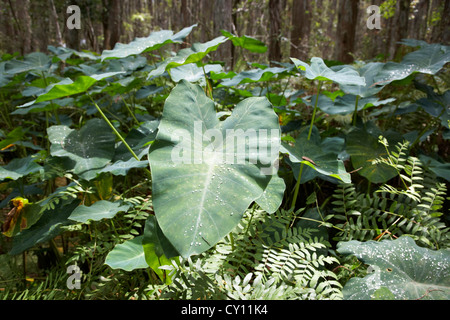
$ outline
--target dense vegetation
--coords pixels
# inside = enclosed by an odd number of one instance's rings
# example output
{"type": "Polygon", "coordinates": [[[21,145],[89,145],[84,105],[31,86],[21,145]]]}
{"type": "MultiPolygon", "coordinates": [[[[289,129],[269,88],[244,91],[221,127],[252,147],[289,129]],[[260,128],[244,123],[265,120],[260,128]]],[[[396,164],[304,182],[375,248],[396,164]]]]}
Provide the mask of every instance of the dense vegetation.
{"type": "Polygon", "coordinates": [[[450,179],[448,140],[450,136],[449,46],[405,39],[402,44],[407,52],[399,62],[363,61],[347,64],[314,57],[307,61],[292,58],[289,63],[274,62],[270,65],[249,62],[241,71],[226,70],[220,62],[209,59],[209,55],[226,42],[255,54],[268,49],[260,40],[223,31],[221,36],[181,49],[178,45],[195,29],[195,25],[174,33],[165,29],[98,54],[61,47],[49,47],[50,54],[36,52],[21,56],[4,54],[0,63],[1,125],[1,207],[5,210],[0,241],[0,298],[11,299],[448,299],[450,293],[449,272],[450,268],[447,183],[450,179]],[[225,147],[203,140],[199,143],[213,153],[201,163],[173,163],[171,157],[180,145],[171,138],[176,129],[195,135],[198,121],[203,131],[211,129],[273,130],[276,134],[268,139],[258,139],[255,151],[264,161],[224,165],[214,155],[225,147]],[[276,164],[270,174],[260,173],[266,164],[276,164]]]}

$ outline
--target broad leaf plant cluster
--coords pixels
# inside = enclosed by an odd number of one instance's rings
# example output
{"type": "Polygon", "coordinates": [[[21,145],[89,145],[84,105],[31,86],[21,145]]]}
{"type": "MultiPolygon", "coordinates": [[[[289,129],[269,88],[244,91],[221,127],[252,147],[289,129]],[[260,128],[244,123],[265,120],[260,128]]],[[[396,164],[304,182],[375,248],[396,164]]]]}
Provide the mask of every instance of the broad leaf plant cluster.
{"type": "Polygon", "coordinates": [[[357,61],[350,65],[314,57],[305,62],[292,57],[289,62],[245,62],[240,70],[230,70],[210,56],[225,42],[254,53],[266,52],[267,46],[255,39],[226,32],[211,41],[177,49],[196,25],[175,33],[166,29],[98,53],[49,46],[49,54],[37,52],[24,56],[4,55],[0,64],[0,161],[1,206],[4,212],[0,245],[0,288],[11,282],[0,295],[8,299],[47,298],[84,299],[96,298],[157,299],[448,299],[450,295],[450,242],[447,187],[450,177],[448,141],[450,137],[450,106],[449,75],[450,47],[408,39],[401,43],[410,50],[400,61],[357,61]],[[228,130],[264,130],[278,133],[257,141],[253,150],[263,161],[238,164],[221,161],[216,154],[230,144],[230,140],[219,146],[201,138],[192,145],[210,151],[199,161],[172,163],[174,153],[191,161],[188,147],[179,154],[180,142],[173,139],[173,132],[183,132],[192,137],[209,131],[224,133],[228,130]],[[26,278],[28,285],[16,280],[18,265],[29,263],[45,271],[46,281],[26,278]],[[67,290],[65,269],[74,264],[82,270],[81,289],[67,290]],[[263,164],[276,164],[270,174],[262,174],[263,164]]]}

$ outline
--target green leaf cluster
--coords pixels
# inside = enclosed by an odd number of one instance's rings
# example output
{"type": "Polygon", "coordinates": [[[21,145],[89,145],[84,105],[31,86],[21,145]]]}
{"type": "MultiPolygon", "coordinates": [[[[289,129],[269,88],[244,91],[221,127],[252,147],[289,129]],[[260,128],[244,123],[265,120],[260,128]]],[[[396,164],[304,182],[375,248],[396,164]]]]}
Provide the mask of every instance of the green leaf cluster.
{"type": "MultiPolygon", "coordinates": [[[[411,50],[398,62],[358,61],[350,65],[329,62],[317,57],[302,61],[239,63],[231,70],[213,55],[227,41],[237,49],[255,54],[266,52],[267,45],[247,35],[238,36],[224,30],[212,40],[179,48],[196,25],[178,31],[160,30],[99,54],[49,46],[49,54],[37,52],[22,56],[5,56],[0,65],[0,189],[3,194],[0,205],[8,214],[3,225],[12,225],[1,239],[10,256],[53,252],[58,268],[74,263],[85,269],[85,284],[79,298],[219,299],[445,299],[448,295],[448,249],[450,241],[447,210],[448,202],[450,118],[448,80],[449,46],[408,39],[401,42],[411,50]],[[9,207],[18,196],[26,200],[23,208],[9,207]],[[362,264],[368,264],[375,272],[360,272],[362,264]],[[346,270],[349,280],[336,270],[346,270]],[[421,265],[418,256],[426,257],[421,265]],[[226,133],[235,132],[229,140],[226,133]]],[[[43,287],[53,286],[50,280],[43,287]]]]}

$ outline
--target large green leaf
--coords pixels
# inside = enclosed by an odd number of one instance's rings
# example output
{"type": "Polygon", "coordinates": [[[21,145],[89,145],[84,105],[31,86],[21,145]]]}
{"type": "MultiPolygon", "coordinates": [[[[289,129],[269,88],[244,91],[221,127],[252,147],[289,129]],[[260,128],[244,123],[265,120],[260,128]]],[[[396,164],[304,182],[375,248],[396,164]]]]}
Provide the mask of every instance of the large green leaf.
{"type": "Polygon", "coordinates": [[[29,129],[24,129],[23,127],[19,126],[10,131],[6,136],[7,137],[1,137],[3,138],[0,142],[0,150],[5,148],[11,144],[13,144],[18,141],[25,137],[29,129]]]}
{"type": "Polygon", "coordinates": [[[294,174],[298,178],[299,168],[301,163],[306,165],[303,169],[301,179],[301,183],[304,183],[316,177],[328,177],[336,179],[349,184],[351,180],[350,174],[346,172],[344,164],[342,160],[338,159],[338,154],[322,149],[320,137],[318,133],[313,135],[311,140],[308,140],[305,134],[300,134],[297,138],[294,146],[287,143],[282,144],[281,152],[287,154],[289,157],[289,162],[293,168],[294,174]]]}
{"type": "MultiPolygon", "coordinates": [[[[350,94],[346,94],[342,96],[338,96],[333,100],[325,95],[319,95],[318,105],[319,109],[328,114],[334,115],[339,114],[344,115],[353,113],[355,111],[355,107],[357,96],[350,94]]],[[[391,102],[395,101],[395,98],[391,98],[383,100],[380,100],[376,97],[358,98],[357,111],[359,111],[371,107],[383,105],[391,102]]],[[[314,106],[315,104],[316,95],[312,97],[311,102],[306,102],[306,104],[314,106]]]]}
{"type": "Polygon", "coordinates": [[[170,278],[166,272],[158,267],[165,265],[170,265],[171,261],[168,259],[178,255],[178,253],[164,235],[161,230],[156,219],[153,215],[147,218],[144,231],[144,237],[142,243],[144,249],[146,262],[153,270],[166,284],[170,284],[170,278]]]}
{"type": "Polygon", "coordinates": [[[379,85],[385,85],[393,81],[403,79],[416,72],[428,74],[436,74],[446,63],[450,62],[450,46],[444,46],[437,44],[432,44],[423,47],[416,51],[407,54],[400,63],[392,62],[387,62],[379,72],[375,79],[376,83],[379,85]]]}
{"type": "Polygon", "coordinates": [[[370,62],[356,69],[360,76],[364,77],[365,81],[365,85],[351,85],[345,84],[341,85],[341,89],[346,93],[359,96],[364,98],[372,96],[376,94],[383,89],[384,85],[375,85],[376,77],[380,71],[384,67],[384,63],[378,62],[370,62]]]}
{"type": "Polygon", "coordinates": [[[109,265],[112,269],[121,269],[127,271],[131,271],[137,269],[145,269],[149,267],[145,259],[145,255],[144,250],[142,244],[143,236],[139,236],[132,239],[133,240],[128,240],[123,243],[116,245],[113,250],[109,252],[105,260],[105,264],[109,265]]]}
{"type": "Polygon", "coordinates": [[[178,82],[183,79],[191,82],[195,82],[200,80],[204,83],[205,72],[208,73],[212,71],[214,72],[218,72],[222,71],[222,66],[218,64],[209,64],[203,67],[199,67],[194,63],[184,65],[172,68],[170,76],[174,82],[178,82]]]}
{"type": "Polygon", "coordinates": [[[51,45],[47,46],[48,50],[56,55],[56,57],[65,62],[67,60],[73,55],[76,55],[81,58],[86,58],[90,60],[96,60],[100,58],[97,54],[92,52],[86,51],[77,51],[73,49],[64,47],[55,47],[51,45]]]}
{"type": "Polygon", "coordinates": [[[270,68],[262,69],[254,69],[242,72],[230,79],[222,82],[221,85],[226,86],[235,86],[239,84],[266,81],[270,80],[273,77],[277,75],[291,70],[289,68],[273,67],[270,68]]]}
{"type": "Polygon", "coordinates": [[[338,71],[334,71],[326,66],[326,65],[322,59],[318,57],[312,57],[310,65],[300,60],[295,58],[290,59],[295,63],[296,67],[300,69],[307,79],[313,80],[328,81],[332,81],[341,85],[354,85],[365,86],[365,78],[360,76],[358,72],[352,68],[348,67],[349,66],[343,68],[338,71]]]}
{"type": "Polygon", "coordinates": [[[158,49],[167,44],[174,43],[180,43],[189,35],[193,28],[198,25],[193,25],[183,29],[179,32],[177,34],[173,34],[173,31],[169,30],[162,30],[153,32],[147,37],[139,38],[139,37],[127,44],[117,43],[116,44],[113,50],[105,50],[102,52],[101,59],[102,61],[106,59],[113,58],[122,58],[127,57],[131,55],[138,55],[142,53],[158,49]]]}
{"type": "Polygon", "coordinates": [[[185,257],[202,252],[214,245],[235,227],[250,204],[261,196],[270,180],[274,164],[278,157],[280,136],[278,118],[266,98],[249,98],[239,103],[228,118],[224,122],[219,121],[214,108],[214,102],[207,98],[202,88],[182,80],[173,90],[166,101],[156,140],[150,148],[149,159],[152,174],[153,192],[153,204],[158,222],[164,234],[181,255],[185,257]]]}
{"type": "Polygon", "coordinates": [[[210,52],[217,50],[218,46],[228,40],[225,36],[221,36],[205,43],[194,43],[191,48],[186,48],[181,50],[174,56],[166,59],[158,65],[156,69],[153,70],[149,73],[148,78],[154,77],[163,74],[166,70],[187,64],[199,62],[210,52]]]}
{"type": "Polygon", "coordinates": [[[412,238],[404,236],[394,240],[384,240],[380,242],[370,241],[366,242],[352,241],[339,243],[337,251],[345,255],[354,255],[366,264],[370,265],[371,273],[363,278],[351,278],[346,284],[343,291],[344,299],[355,300],[368,300],[376,297],[376,292],[383,288],[387,288],[397,300],[437,299],[448,300],[450,296],[450,251],[445,249],[437,251],[417,246],[412,238]]]}
{"type": "Polygon", "coordinates": [[[108,165],[99,171],[100,172],[109,172],[114,175],[119,175],[126,176],[129,170],[133,168],[144,168],[148,166],[148,162],[146,161],[139,161],[134,158],[130,158],[129,160],[125,161],[119,160],[110,165],[108,165]]]}
{"type": "Polygon", "coordinates": [[[20,108],[27,107],[33,104],[69,96],[85,92],[94,84],[100,80],[124,73],[122,70],[117,72],[111,72],[86,76],[81,76],[77,78],[75,82],[68,78],[64,79],[57,83],[54,83],[50,85],[45,89],[44,93],[40,94],[35,100],[18,107],[20,108]]]}
{"type": "Polygon", "coordinates": [[[114,157],[115,136],[107,124],[102,119],[91,119],[78,131],[62,125],[51,126],[47,130],[51,146],[50,151],[53,156],[70,158],[75,163],[73,171],[76,174],[87,180],[95,178],[97,174],[114,157]]]}
{"type": "Polygon", "coordinates": [[[448,162],[443,163],[431,157],[424,155],[420,155],[419,158],[421,160],[425,167],[426,167],[434,173],[436,174],[436,176],[444,179],[450,182],[450,163],[448,162]]]}
{"type": "Polygon", "coordinates": [[[268,49],[266,45],[261,41],[252,37],[244,35],[239,37],[234,35],[227,31],[221,29],[221,33],[232,41],[233,45],[236,46],[241,47],[251,52],[260,53],[265,53],[268,49]]]}
{"type": "Polygon", "coordinates": [[[41,166],[35,162],[34,156],[29,156],[25,158],[16,158],[12,160],[7,164],[3,166],[0,166],[0,181],[5,179],[9,179],[16,180],[22,177],[32,173],[38,172],[41,168],[41,166]]]}
{"type": "MultiPolygon", "coordinates": [[[[360,128],[355,128],[346,136],[346,152],[350,155],[352,164],[354,169],[358,170],[358,174],[366,178],[373,183],[384,183],[397,175],[397,171],[393,168],[385,164],[372,164],[372,161],[380,157],[387,158],[387,153],[385,147],[378,142],[378,138],[382,133],[378,131],[371,133],[364,129],[360,128]]],[[[396,146],[395,144],[402,141],[401,137],[394,133],[389,133],[387,132],[382,134],[388,139],[390,147],[396,146]]]]}
{"type": "Polygon", "coordinates": [[[90,206],[81,205],[76,208],[68,218],[75,221],[84,223],[90,220],[97,221],[104,219],[110,219],[114,217],[118,212],[126,212],[130,207],[130,205],[119,202],[112,202],[105,200],[101,200],[96,202],[90,206]]]}
{"type": "Polygon", "coordinates": [[[78,199],[71,199],[67,201],[61,201],[55,205],[54,209],[48,209],[43,212],[39,220],[29,228],[22,231],[13,238],[13,245],[10,254],[15,255],[20,253],[36,245],[50,240],[59,234],[64,230],[61,227],[72,224],[73,222],[67,219],[80,202],[78,199]]]}
{"type": "MultiPolygon", "coordinates": [[[[13,215],[9,221],[7,230],[4,230],[2,233],[6,236],[10,237],[15,235],[19,232],[32,226],[40,217],[42,212],[42,208],[39,204],[33,203],[28,203],[28,200],[21,197],[17,197],[12,200],[13,205],[16,200],[18,200],[23,203],[24,203],[23,207],[18,206],[14,205],[16,211],[8,213],[13,215]]],[[[5,224],[3,224],[1,228],[5,229],[5,224]]]]}
{"type": "MultiPolygon", "coordinates": [[[[144,155],[147,155],[149,147],[151,142],[155,140],[159,123],[159,120],[150,120],[144,122],[137,128],[131,129],[125,139],[126,142],[132,149],[140,160],[144,155]]],[[[122,167],[127,164],[139,167],[141,166],[132,155],[124,144],[120,141],[116,147],[114,158],[115,164],[114,162],[115,168],[112,169],[118,169],[122,167]],[[119,164],[117,160],[121,160],[127,163],[119,164]],[[128,161],[132,159],[136,161],[128,161]]]]}
{"type": "Polygon", "coordinates": [[[48,71],[52,63],[51,58],[44,53],[40,52],[34,52],[25,56],[23,60],[16,60],[16,59],[8,61],[4,66],[6,74],[14,74],[31,71],[42,72],[48,71]]]}
{"type": "Polygon", "coordinates": [[[282,202],[286,186],[283,179],[277,175],[272,175],[271,179],[268,185],[261,196],[255,201],[260,207],[268,213],[273,213],[278,210],[282,202]]]}

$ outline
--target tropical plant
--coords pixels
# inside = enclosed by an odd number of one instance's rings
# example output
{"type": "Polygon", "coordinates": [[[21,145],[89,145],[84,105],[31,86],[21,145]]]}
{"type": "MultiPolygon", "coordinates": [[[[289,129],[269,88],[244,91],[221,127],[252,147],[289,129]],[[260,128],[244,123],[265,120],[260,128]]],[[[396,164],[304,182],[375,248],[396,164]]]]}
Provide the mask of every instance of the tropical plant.
{"type": "MultiPolygon", "coordinates": [[[[354,240],[374,248],[372,241],[394,246],[406,236],[430,250],[445,250],[449,244],[446,184],[450,180],[447,142],[450,136],[448,76],[449,46],[405,39],[402,43],[412,49],[400,62],[360,62],[348,66],[314,57],[307,62],[292,58],[290,62],[275,62],[273,66],[252,63],[237,70],[227,70],[222,63],[210,60],[209,54],[228,41],[241,50],[263,52],[268,48],[256,39],[223,31],[220,37],[180,49],[179,45],[193,31],[195,24],[177,33],[163,29],[99,54],[49,46],[49,54],[37,52],[23,56],[5,56],[0,63],[1,141],[0,189],[3,194],[0,205],[7,213],[2,226],[0,261],[15,255],[17,265],[26,269],[28,260],[37,259],[41,249],[52,254],[49,281],[32,287],[13,281],[4,298],[50,297],[39,293],[60,284],[61,270],[74,263],[83,271],[82,288],[74,294],[64,288],[54,298],[241,299],[340,299],[350,297],[414,297],[397,291],[386,281],[375,292],[357,292],[353,273],[347,278],[334,272],[358,259],[378,264],[353,250],[354,240]]],[[[444,254],[435,256],[444,264],[449,264],[444,254]]],[[[435,293],[426,297],[441,298],[446,296],[435,293]]]]}

